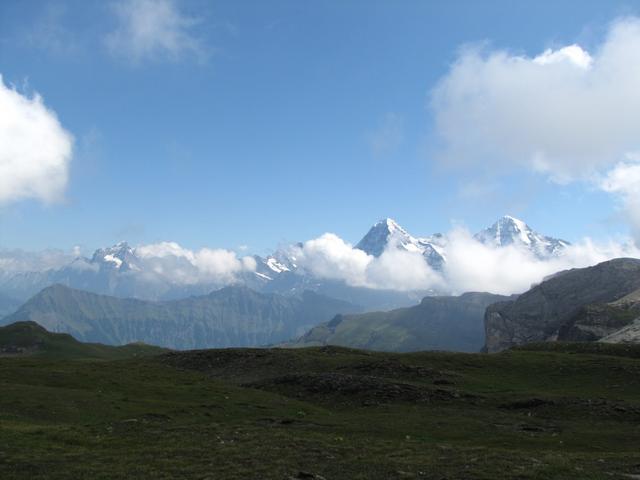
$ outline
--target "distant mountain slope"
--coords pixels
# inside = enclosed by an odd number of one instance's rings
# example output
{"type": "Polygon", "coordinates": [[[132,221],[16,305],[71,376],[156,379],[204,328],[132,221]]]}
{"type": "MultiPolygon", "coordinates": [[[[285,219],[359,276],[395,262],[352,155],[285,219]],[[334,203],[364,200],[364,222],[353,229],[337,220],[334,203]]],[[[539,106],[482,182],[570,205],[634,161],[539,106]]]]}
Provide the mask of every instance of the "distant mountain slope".
{"type": "Polygon", "coordinates": [[[291,272],[284,272],[271,282],[263,286],[261,292],[266,293],[273,293],[288,296],[300,294],[305,291],[312,291],[320,295],[344,301],[351,304],[363,306],[363,311],[385,310],[416,305],[428,292],[422,292],[386,290],[349,286],[342,281],[327,279],[321,280],[309,275],[291,272]]]}
{"type": "Polygon", "coordinates": [[[560,272],[523,294],[514,301],[499,303],[488,307],[485,315],[486,347],[489,352],[499,351],[515,345],[543,341],[593,341],[608,336],[632,322],[638,315],[635,309],[638,301],[614,302],[640,289],[640,259],[620,258],[601,263],[596,266],[560,272]]]}
{"type": "Polygon", "coordinates": [[[334,345],[374,350],[399,352],[429,350],[444,350],[468,352],[477,352],[484,346],[484,335],[483,320],[485,309],[490,304],[508,299],[508,297],[486,293],[466,293],[458,296],[425,297],[419,305],[386,312],[375,312],[356,315],[338,315],[331,321],[315,327],[291,345],[295,347],[325,345],[334,345]]]}
{"type": "Polygon", "coordinates": [[[79,357],[112,359],[155,355],[168,351],[162,348],[139,343],[116,347],[98,344],[80,342],[67,333],[52,333],[34,322],[28,321],[14,323],[0,328],[0,357],[8,357],[34,355],[61,358],[72,358],[79,357]]]}
{"type": "Polygon", "coordinates": [[[258,293],[245,287],[227,287],[207,295],[166,302],[151,302],[134,299],[125,299],[96,294],[58,285],[54,285],[45,289],[32,298],[17,311],[3,320],[5,324],[20,321],[34,321],[51,331],[69,333],[79,340],[114,344],[123,344],[139,341],[151,344],[180,349],[238,346],[257,346],[279,342],[298,335],[321,322],[331,318],[338,313],[359,311],[359,307],[310,292],[294,297],[258,293]]]}
{"type": "Polygon", "coordinates": [[[11,297],[4,295],[0,292],[0,318],[15,311],[21,304],[22,302],[11,297]]]}

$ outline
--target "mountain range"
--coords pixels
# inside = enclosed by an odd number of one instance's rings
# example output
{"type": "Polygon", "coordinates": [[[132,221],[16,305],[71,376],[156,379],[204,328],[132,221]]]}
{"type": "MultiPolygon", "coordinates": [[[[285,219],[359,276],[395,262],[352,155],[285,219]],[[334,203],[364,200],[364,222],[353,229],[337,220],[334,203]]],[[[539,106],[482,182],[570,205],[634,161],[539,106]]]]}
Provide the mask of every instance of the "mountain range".
{"type": "Polygon", "coordinates": [[[81,341],[117,345],[139,342],[177,349],[256,346],[278,343],[300,335],[317,324],[330,319],[337,314],[362,311],[360,307],[308,291],[292,296],[259,293],[243,286],[230,286],[205,295],[170,301],[158,302],[108,296],[70,288],[57,284],[46,288],[30,299],[15,312],[0,321],[4,325],[19,322],[35,322],[52,332],[67,333],[81,341]]]}
{"type": "MultiPolygon", "coordinates": [[[[91,257],[76,256],[56,267],[47,266],[39,269],[33,266],[35,262],[21,262],[26,266],[9,268],[3,267],[7,262],[0,261],[0,314],[10,313],[18,305],[48,286],[59,284],[96,293],[126,298],[136,298],[146,300],[173,300],[195,295],[202,295],[229,285],[244,285],[259,292],[286,295],[298,295],[308,290],[360,305],[369,310],[388,309],[413,305],[426,295],[448,292],[379,290],[351,286],[342,281],[319,278],[300,266],[295,253],[303,244],[282,248],[265,257],[254,255],[255,269],[239,272],[232,279],[214,280],[192,276],[184,282],[194,268],[188,260],[177,255],[170,256],[173,270],[167,271],[151,257],[124,242],[112,246],[96,250],[91,257]]],[[[413,236],[393,220],[386,218],[373,225],[355,247],[370,255],[379,258],[388,248],[420,253],[429,266],[436,271],[442,271],[447,261],[447,236],[439,233],[421,237],[413,236]]],[[[565,241],[537,233],[522,221],[510,216],[504,216],[489,227],[477,233],[474,237],[482,243],[496,247],[512,245],[527,250],[540,259],[561,255],[569,243],[565,241]]],[[[161,260],[166,261],[169,256],[164,256],[161,260]]]]}
{"type": "Polygon", "coordinates": [[[594,266],[558,272],[521,295],[503,296],[479,292],[466,293],[458,296],[425,296],[418,305],[393,310],[362,313],[362,307],[310,291],[288,296],[257,292],[245,286],[229,286],[204,295],[169,301],[151,301],[102,295],[75,289],[58,284],[43,289],[0,323],[35,322],[51,331],[71,334],[78,340],[116,345],[139,342],[180,349],[277,345],[293,347],[334,345],[374,350],[399,351],[442,350],[476,352],[483,347],[486,352],[495,352],[521,345],[539,342],[581,342],[636,343],[640,342],[640,259],[618,258],[594,266]]]}

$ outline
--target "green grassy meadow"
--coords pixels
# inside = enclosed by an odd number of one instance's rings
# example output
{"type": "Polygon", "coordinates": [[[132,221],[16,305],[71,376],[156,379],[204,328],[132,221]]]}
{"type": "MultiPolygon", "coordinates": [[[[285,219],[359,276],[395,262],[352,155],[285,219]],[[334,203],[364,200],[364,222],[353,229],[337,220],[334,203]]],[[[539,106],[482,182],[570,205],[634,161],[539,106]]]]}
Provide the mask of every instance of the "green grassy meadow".
{"type": "Polygon", "coordinates": [[[607,348],[544,347],[536,346],[495,355],[434,353],[387,354],[328,347],[300,349],[229,349],[140,355],[139,351],[126,358],[63,352],[0,357],[0,479],[285,479],[293,478],[358,479],[550,479],[628,479],[640,474],[640,361],[637,348],[611,346],[607,348]]]}

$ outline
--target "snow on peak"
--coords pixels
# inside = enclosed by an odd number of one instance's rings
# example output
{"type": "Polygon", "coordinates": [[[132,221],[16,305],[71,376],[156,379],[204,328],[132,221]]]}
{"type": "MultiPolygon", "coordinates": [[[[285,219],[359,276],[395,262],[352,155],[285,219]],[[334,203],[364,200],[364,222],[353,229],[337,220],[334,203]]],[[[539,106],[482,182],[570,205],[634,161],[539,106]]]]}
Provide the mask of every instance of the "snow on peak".
{"type": "Polygon", "coordinates": [[[417,238],[408,233],[407,231],[391,218],[385,218],[373,225],[369,231],[360,241],[355,247],[370,255],[378,257],[390,246],[394,247],[401,250],[422,254],[430,265],[434,268],[440,269],[444,261],[443,253],[440,246],[432,242],[430,237],[424,238],[417,238]]]}
{"type": "Polygon", "coordinates": [[[511,245],[526,248],[539,258],[547,258],[561,254],[564,249],[570,244],[565,241],[543,235],[535,231],[524,222],[519,219],[509,215],[504,215],[489,227],[477,233],[474,238],[487,245],[498,247],[502,247],[511,245]]]}
{"type": "Polygon", "coordinates": [[[406,233],[406,230],[399,225],[394,219],[390,218],[385,218],[376,223],[376,225],[382,225],[386,227],[390,232],[400,231],[406,233]]]}
{"type": "MultiPolygon", "coordinates": [[[[294,254],[293,246],[282,248],[265,257],[254,255],[257,266],[256,275],[260,278],[268,281],[273,279],[280,274],[287,272],[295,272],[298,268],[296,256],[294,254]]],[[[301,247],[302,244],[296,244],[301,247]]]]}
{"type": "Polygon", "coordinates": [[[285,265],[277,261],[276,258],[272,257],[268,257],[266,260],[266,264],[268,268],[277,273],[280,273],[284,271],[289,271],[290,269],[285,265]]]}
{"type": "Polygon", "coordinates": [[[389,243],[394,242],[400,248],[410,245],[414,245],[418,242],[407,231],[391,218],[386,218],[379,221],[372,226],[368,232],[355,247],[370,255],[377,256],[381,255],[389,243]]]}
{"type": "MultiPolygon", "coordinates": [[[[355,247],[370,255],[379,256],[390,246],[408,251],[421,253],[431,267],[437,270],[441,270],[446,262],[446,256],[448,239],[445,235],[435,234],[425,237],[414,237],[392,219],[385,218],[373,225],[369,231],[355,247]]],[[[523,221],[511,215],[504,215],[493,224],[475,235],[476,240],[493,247],[504,247],[512,245],[527,250],[540,259],[545,259],[562,254],[569,243],[565,241],[543,235],[535,231],[523,221]]]]}
{"type": "Polygon", "coordinates": [[[137,269],[138,260],[133,250],[126,241],[122,241],[110,247],[102,248],[95,251],[90,263],[94,263],[108,265],[116,269],[137,269]]]}

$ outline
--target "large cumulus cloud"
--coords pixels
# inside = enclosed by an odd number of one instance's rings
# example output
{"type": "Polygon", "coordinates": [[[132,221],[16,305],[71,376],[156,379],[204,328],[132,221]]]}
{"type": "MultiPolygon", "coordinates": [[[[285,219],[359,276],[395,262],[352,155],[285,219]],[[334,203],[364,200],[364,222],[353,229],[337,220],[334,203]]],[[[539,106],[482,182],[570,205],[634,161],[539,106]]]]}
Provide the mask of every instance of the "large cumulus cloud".
{"type": "Polygon", "coordinates": [[[6,204],[29,198],[36,199],[46,203],[58,201],[62,198],[68,181],[70,163],[73,150],[73,137],[60,123],[55,112],[48,108],[39,93],[30,97],[22,94],[14,88],[6,85],[0,75],[0,204],[6,204]]]}
{"type": "Polygon", "coordinates": [[[584,181],[614,195],[619,200],[636,237],[640,243],[640,197],[638,180],[640,140],[640,18],[628,17],[613,22],[601,44],[590,52],[576,44],[546,50],[535,56],[520,55],[504,50],[489,50],[485,48],[464,48],[432,92],[431,105],[435,118],[436,130],[443,146],[441,158],[446,164],[500,171],[506,167],[522,167],[545,174],[557,182],[584,181]]]}
{"type": "Polygon", "coordinates": [[[455,62],[433,91],[432,104],[438,133],[445,144],[444,158],[450,162],[497,165],[520,165],[548,173],[558,180],[566,181],[589,176],[621,160],[627,152],[640,149],[640,56],[640,19],[626,18],[613,23],[604,41],[591,53],[576,44],[545,51],[536,56],[517,55],[508,51],[477,48],[463,48],[455,62]]]}

